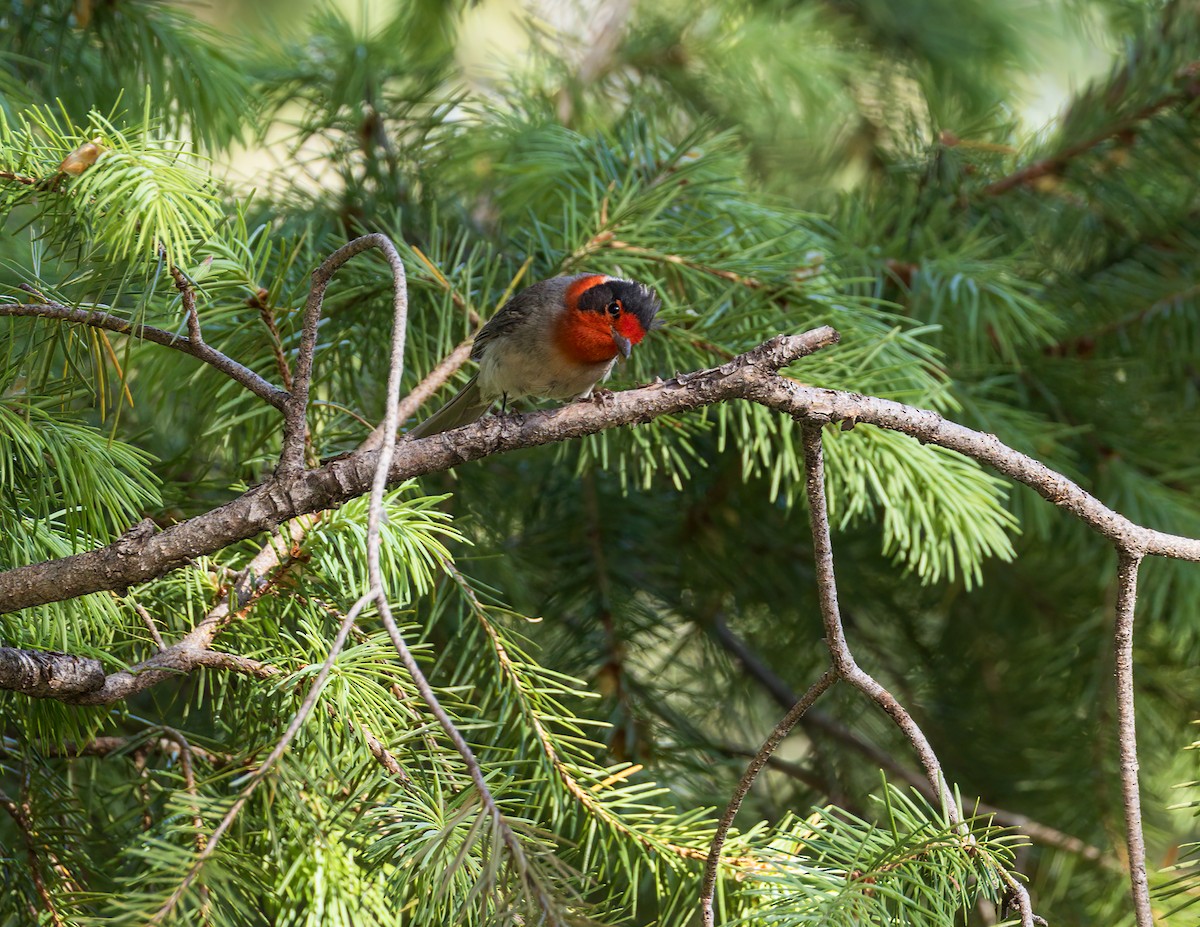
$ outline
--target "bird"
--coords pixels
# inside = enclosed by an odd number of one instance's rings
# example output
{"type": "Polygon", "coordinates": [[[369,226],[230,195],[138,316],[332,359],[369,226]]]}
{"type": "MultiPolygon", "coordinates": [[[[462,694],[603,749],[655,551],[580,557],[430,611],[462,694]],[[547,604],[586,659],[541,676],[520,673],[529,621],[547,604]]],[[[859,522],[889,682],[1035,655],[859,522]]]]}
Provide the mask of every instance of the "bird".
{"type": "Polygon", "coordinates": [[[410,438],[428,437],[474,422],[496,403],[527,397],[558,400],[590,397],[596,384],[608,379],[619,355],[627,358],[654,325],[661,303],[655,290],[646,284],[595,273],[583,273],[538,281],[515,295],[480,329],[473,342],[470,358],[478,362],[479,370],[460,391],[432,415],[408,433],[410,438]]]}

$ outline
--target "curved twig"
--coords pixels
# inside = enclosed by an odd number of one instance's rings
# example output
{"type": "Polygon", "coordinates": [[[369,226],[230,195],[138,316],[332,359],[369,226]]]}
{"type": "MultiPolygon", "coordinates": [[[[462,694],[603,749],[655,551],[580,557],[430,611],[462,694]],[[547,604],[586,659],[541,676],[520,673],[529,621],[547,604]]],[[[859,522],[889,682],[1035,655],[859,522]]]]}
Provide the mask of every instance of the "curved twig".
{"type": "Polygon", "coordinates": [[[702,927],[714,927],[713,899],[721,853],[730,828],[743,800],[761,770],[777,748],[818,698],[837,681],[838,675],[834,669],[830,669],[819,678],[776,726],[753,759],[738,784],[717,826],[706,862],[702,881],[701,898],[702,927]]]}
{"type": "MultiPolygon", "coordinates": [[[[962,825],[962,812],[946,780],[939,760],[924,734],[906,709],[872,676],[858,666],[846,640],[838,602],[824,481],[824,466],[820,425],[807,420],[803,426],[803,440],[806,469],[806,487],[809,504],[819,602],[828,645],[836,675],[864,693],[889,715],[908,739],[924,768],[930,785],[939,798],[943,813],[952,824],[962,825]]],[[[1008,896],[1014,900],[1020,914],[1022,927],[1034,927],[1035,917],[1027,890],[1007,868],[998,865],[994,874],[1008,886],[1008,896]]],[[[970,836],[964,828],[964,837],[970,836]]]]}
{"type": "Polygon", "coordinates": [[[302,470],[306,429],[306,417],[318,329],[324,296],[330,281],[338,269],[355,256],[371,248],[376,248],[383,253],[391,268],[394,285],[404,288],[404,306],[407,313],[407,294],[403,264],[394,244],[386,235],[375,233],[360,237],[344,245],[328,257],[313,273],[313,281],[305,307],[291,395],[284,408],[284,424],[283,447],[277,472],[280,476],[297,474],[302,470]]]}

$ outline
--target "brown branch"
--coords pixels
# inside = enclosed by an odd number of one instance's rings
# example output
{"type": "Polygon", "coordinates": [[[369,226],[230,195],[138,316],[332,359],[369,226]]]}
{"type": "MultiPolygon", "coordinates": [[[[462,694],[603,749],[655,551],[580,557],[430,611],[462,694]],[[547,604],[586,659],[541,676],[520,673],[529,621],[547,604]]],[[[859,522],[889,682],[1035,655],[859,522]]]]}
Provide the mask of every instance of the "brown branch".
{"type": "MultiPolygon", "coordinates": [[[[879,768],[914,788],[930,800],[937,801],[937,795],[923,775],[898,761],[893,754],[819,710],[811,709],[800,721],[800,725],[808,732],[819,731],[841,742],[864,756],[879,768]]],[[[1018,812],[1011,811],[986,802],[978,802],[972,806],[976,814],[991,815],[997,824],[1019,830],[1036,843],[1074,854],[1097,864],[1110,871],[1124,871],[1118,860],[1094,845],[1018,812]]],[[[767,691],[776,703],[786,710],[800,698],[765,662],[718,617],[712,624],[713,636],[742,666],[750,677],[767,691]]],[[[769,764],[812,787],[818,787],[811,777],[772,758],[769,764]]]]}
{"type": "MultiPolygon", "coordinates": [[[[811,421],[803,423],[803,440],[806,471],[806,485],[814,550],[815,570],[821,614],[835,673],[874,701],[893,721],[906,736],[923,766],[931,788],[938,797],[943,813],[951,823],[962,825],[962,813],[945,778],[940,762],[924,734],[906,709],[872,676],[858,666],[846,640],[838,602],[825,489],[821,426],[811,421]]],[[[997,862],[992,870],[1008,887],[1007,897],[1017,906],[1023,927],[1033,927],[1035,918],[1028,892],[1023,884],[1005,867],[997,862]]],[[[961,832],[964,840],[971,840],[971,835],[964,828],[961,832]]]]}
{"type": "Polygon", "coordinates": [[[204,345],[200,327],[194,289],[190,280],[182,270],[170,262],[165,250],[160,247],[159,252],[162,259],[167,262],[169,272],[180,295],[185,313],[190,342],[196,345],[204,345]]]}
{"type": "Polygon", "coordinates": [[[817,680],[776,726],[753,759],[744,773],[719,821],[710,848],[703,875],[701,895],[701,911],[703,927],[714,927],[713,900],[721,852],[731,826],[744,798],[763,767],[780,744],[821,695],[837,681],[838,674],[831,668],[817,680]]]}
{"type": "MultiPolygon", "coordinates": [[[[983,194],[990,196],[995,196],[1044,177],[1060,174],[1072,161],[1111,139],[1124,137],[1135,131],[1139,124],[1173,105],[1193,99],[1194,95],[1188,90],[1170,94],[1145,106],[1129,116],[1114,123],[1094,135],[1066,147],[1059,153],[1034,162],[984,187],[983,194]]],[[[1180,69],[1180,75],[1197,67],[1195,62],[1180,69]]]]}
{"type": "MultiPolygon", "coordinates": [[[[166,649],[166,644],[159,631],[156,624],[146,608],[138,602],[131,599],[130,603],[141,619],[149,631],[151,636],[159,650],[162,651],[166,649]]],[[[121,598],[117,596],[118,600],[121,598]]]]}
{"type": "Polygon", "coordinates": [[[824,468],[820,425],[804,424],[803,438],[806,467],[806,485],[809,504],[819,602],[828,646],[836,674],[870,698],[886,712],[910,741],[925,771],[926,776],[949,820],[956,824],[961,822],[961,814],[933,749],[915,721],[893,696],[869,674],[858,666],[846,640],[838,603],[824,482],[824,468]]]}
{"type": "Polygon", "coordinates": [[[63,927],[63,922],[42,877],[40,861],[33,829],[26,810],[2,791],[0,791],[0,808],[4,809],[13,820],[21,834],[26,849],[32,882],[49,915],[54,927],[63,927]]]}
{"type": "Polygon", "coordinates": [[[205,343],[161,329],[146,325],[133,323],[107,312],[74,308],[58,303],[48,301],[40,304],[0,303],[0,316],[42,318],[82,324],[158,344],[181,352],[212,366],[273,406],[283,410],[289,397],[288,393],[271,384],[255,372],[205,343]]]}
{"type": "Polygon", "coordinates": [[[1137,927],[1153,927],[1154,921],[1150,903],[1138,779],[1139,766],[1135,726],[1133,668],[1133,638],[1138,576],[1141,556],[1122,550],[1119,557],[1116,615],[1114,630],[1116,693],[1118,715],[1120,764],[1126,825],[1126,840],[1131,888],[1137,927]]]}
{"type": "Polygon", "coordinates": [[[10,180],[28,186],[36,186],[40,181],[36,178],[7,171],[0,170],[0,180],[10,180]]]}
{"type": "MultiPolygon", "coordinates": [[[[882,399],[812,387],[775,375],[776,370],[838,340],[836,332],[823,327],[799,336],[777,336],[722,366],[543,412],[487,418],[452,432],[400,443],[388,475],[390,483],[452,468],[494,454],[581,437],[614,427],[645,422],[736,398],[747,399],[801,419],[817,422],[847,421],[877,425],[957,451],[1033,488],[1043,497],[1080,518],[1101,535],[1135,552],[1200,561],[1200,541],[1141,527],[1112,510],[1065,477],[1036,460],[1004,445],[998,438],[957,425],[934,413],[882,399]]],[[[296,516],[331,508],[366,493],[380,451],[365,451],[303,473],[272,477],[225,505],[144,538],[119,540],[105,547],[64,558],[19,567],[0,574],[0,613],[104,590],[121,588],[159,577],[193,559],[267,531],[296,516]]]]}
{"type": "Polygon", "coordinates": [[[73,699],[77,704],[106,704],[126,698],[163,681],[191,671],[200,665],[223,668],[264,678],[275,674],[275,669],[246,658],[213,652],[211,646],[218,634],[235,618],[244,614],[273,584],[279,573],[290,564],[289,556],[296,542],[295,538],[303,529],[310,516],[286,523],[247,565],[230,585],[221,599],[196,626],[175,644],[128,669],[108,675],[100,688],[73,699]]]}
{"type": "Polygon", "coordinates": [[[58,652],[0,647],[0,688],[23,693],[32,697],[70,700],[74,695],[93,691],[104,683],[104,670],[99,660],[58,652]]]}
{"type": "Polygon", "coordinates": [[[270,293],[264,289],[259,289],[254,296],[247,300],[248,305],[257,309],[264,324],[270,336],[272,350],[284,389],[290,393],[293,388],[292,373],[283,349],[282,339],[279,332],[271,305],[266,301],[270,293]]]}
{"type": "MultiPolygon", "coordinates": [[[[36,755],[47,758],[72,759],[89,757],[102,758],[118,753],[146,752],[150,751],[167,754],[176,754],[179,750],[178,740],[162,737],[148,740],[137,737],[115,736],[98,736],[82,743],[67,741],[60,745],[35,746],[36,755]]],[[[212,752],[193,744],[189,744],[193,756],[213,765],[226,765],[233,759],[229,756],[212,752]]],[[[0,755],[17,756],[20,750],[15,739],[5,737],[0,740],[0,755]]]]}
{"type": "Polygon", "coordinates": [[[312,274],[313,281],[304,311],[301,336],[291,394],[284,408],[284,424],[283,447],[277,471],[278,476],[299,474],[303,468],[305,437],[307,430],[306,418],[318,329],[325,293],[330,281],[339,268],[355,256],[371,248],[380,249],[392,269],[394,296],[397,303],[402,299],[407,307],[407,293],[400,291],[406,286],[403,264],[394,245],[386,235],[375,233],[358,238],[341,247],[326,259],[312,274]]]}

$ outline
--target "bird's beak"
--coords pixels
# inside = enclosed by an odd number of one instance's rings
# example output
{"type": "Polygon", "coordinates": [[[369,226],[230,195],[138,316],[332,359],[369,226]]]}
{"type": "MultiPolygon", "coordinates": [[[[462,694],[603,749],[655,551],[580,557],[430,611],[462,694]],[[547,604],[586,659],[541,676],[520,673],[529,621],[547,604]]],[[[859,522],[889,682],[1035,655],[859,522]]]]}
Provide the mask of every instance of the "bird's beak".
{"type": "Polygon", "coordinates": [[[629,339],[613,329],[612,334],[612,338],[624,358],[628,359],[631,353],[632,345],[629,339]]]}

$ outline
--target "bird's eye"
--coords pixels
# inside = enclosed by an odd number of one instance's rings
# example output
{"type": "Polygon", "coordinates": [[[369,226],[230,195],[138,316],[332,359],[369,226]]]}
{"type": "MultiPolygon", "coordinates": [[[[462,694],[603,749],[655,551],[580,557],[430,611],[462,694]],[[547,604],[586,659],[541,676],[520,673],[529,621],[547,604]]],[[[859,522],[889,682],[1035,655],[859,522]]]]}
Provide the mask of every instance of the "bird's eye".
{"type": "Polygon", "coordinates": [[[607,306],[607,310],[610,315],[615,316],[619,315],[623,308],[620,301],[616,300],[611,303],[607,306]]]}

